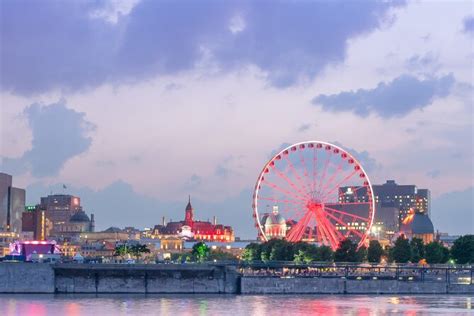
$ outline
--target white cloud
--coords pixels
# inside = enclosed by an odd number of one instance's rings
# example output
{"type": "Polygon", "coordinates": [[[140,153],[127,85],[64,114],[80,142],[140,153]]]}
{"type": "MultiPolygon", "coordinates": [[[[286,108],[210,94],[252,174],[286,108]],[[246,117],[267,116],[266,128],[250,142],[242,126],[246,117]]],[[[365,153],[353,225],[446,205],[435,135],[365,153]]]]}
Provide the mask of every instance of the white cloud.
{"type": "Polygon", "coordinates": [[[107,0],[104,6],[99,9],[95,10],[90,13],[90,17],[93,18],[103,19],[109,23],[114,24],[118,22],[119,18],[128,15],[133,9],[141,0],[107,0]]]}
{"type": "Polygon", "coordinates": [[[244,18],[239,14],[235,15],[234,15],[230,21],[229,25],[229,29],[232,34],[236,34],[241,32],[245,30],[246,26],[246,24],[244,18]]]}

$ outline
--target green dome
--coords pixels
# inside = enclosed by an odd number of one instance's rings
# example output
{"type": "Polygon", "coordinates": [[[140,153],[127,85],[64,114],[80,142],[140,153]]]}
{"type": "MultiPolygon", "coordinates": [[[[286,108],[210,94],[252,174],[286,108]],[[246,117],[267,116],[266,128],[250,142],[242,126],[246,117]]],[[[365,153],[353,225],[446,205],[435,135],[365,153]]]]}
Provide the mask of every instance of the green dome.
{"type": "Polygon", "coordinates": [[[403,232],[415,234],[433,234],[434,232],[434,228],[433,224],[431,220],[427,215],[420,213],[415,213],[412,218],[411,220],[410,220],[406,223],[402,224],[401,231],[403,232]]]}
{"type": "Polygon", "coordinates": [[[273,214],[269,214],[265,221],[265,225],[281,225],[286,223],[286,220],[279,214],[275,214],[271,213],[273,214]]]}
{"type": "Polygon", "coordinates": [[[86,213],[85,212],[81,210],[82,211],[79,211],[72,216],[70,218],[70,222],[90,222],[90,220],[86,213]]]}

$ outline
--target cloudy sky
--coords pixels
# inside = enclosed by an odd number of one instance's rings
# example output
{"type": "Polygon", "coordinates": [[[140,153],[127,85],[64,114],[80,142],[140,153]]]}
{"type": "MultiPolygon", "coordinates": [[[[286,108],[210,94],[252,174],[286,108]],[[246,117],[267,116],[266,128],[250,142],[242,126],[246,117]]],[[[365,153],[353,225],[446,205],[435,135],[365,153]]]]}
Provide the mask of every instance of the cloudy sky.
{"type": "Polygon", "coordinates": [[[162,215],[175,220],[182,219],[188,193],[192,196],[197,217],[204,219],[217,215],[219,221],[233,225],[241,237],[254,237],[256,233],[251,216],[251,194],[258,173],[272,153],[284,144],[313,139],[335,142],[349,149],[367,167],[372,183],[383,183],[387,179],[432,190],[432,218],[437,229],[455,234],[474,232],[473,109],[474,8],[471,1],[150,1],[143,0],[115,1],[5,1],[0,2],[0,42],[1,76],[0,147],[1,171],[14,175],[14,185],[27,188],[27,202],[33,204],[49,192],[79,194],[88,213],[95,212],[98,228],[129,225],[148,227],[160,222],[162,215]]]}

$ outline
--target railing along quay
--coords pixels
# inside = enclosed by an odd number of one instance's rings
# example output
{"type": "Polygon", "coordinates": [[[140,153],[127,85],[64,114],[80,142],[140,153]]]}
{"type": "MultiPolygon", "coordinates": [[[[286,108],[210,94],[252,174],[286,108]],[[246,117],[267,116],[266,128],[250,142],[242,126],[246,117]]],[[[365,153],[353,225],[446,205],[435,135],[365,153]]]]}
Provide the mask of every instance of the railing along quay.
{"type": "Polygon", "coordinates": [[[292,262],[257,262],[243,263],[239,264],[238,269],[242,276],[247,277],[268,277],[291,278],[340,278],[360,280],[394,280],[414,282],[441,282],[449,284],[474,284],[473,276],[474,272],[474,266],[468,265],[463,266],[433,265],[377,265],[345,263],[322,263],[300,264],[292,262]]]}

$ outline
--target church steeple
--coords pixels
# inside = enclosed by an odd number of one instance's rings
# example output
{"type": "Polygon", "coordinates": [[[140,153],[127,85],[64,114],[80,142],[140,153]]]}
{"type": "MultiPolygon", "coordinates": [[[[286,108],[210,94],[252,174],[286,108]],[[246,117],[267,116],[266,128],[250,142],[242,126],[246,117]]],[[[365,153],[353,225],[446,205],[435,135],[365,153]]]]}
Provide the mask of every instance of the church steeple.
{"type": "Polygon", "coordinates": [[[191,203],[190,196],[189,194],[188,203],[185,210],[185,224],[191,227],[193,226],[194,217],[193,214],[193,209],[191,203]]]}

